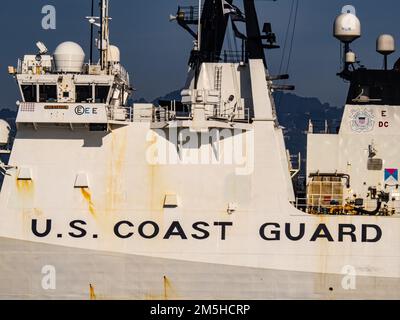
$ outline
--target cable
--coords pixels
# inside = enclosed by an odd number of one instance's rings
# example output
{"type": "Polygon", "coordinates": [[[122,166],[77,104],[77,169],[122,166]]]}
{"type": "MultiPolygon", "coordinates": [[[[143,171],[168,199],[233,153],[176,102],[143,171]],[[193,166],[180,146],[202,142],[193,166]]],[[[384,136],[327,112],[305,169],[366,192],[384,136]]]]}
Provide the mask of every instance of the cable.
{"type": "MultiPolygon", "coordinates": [[[[294,15],[293,27],[292,32],[288,57],[287,63],[285,71],[285,74],[288,74],[289,72],[292,54],[293,52],[294,43],[296,31],[297,22],[299,6],[299,0],[293,0],[292,6],[293,5],[295,4],[294,15]]],[[[282,101],[283,97],[283,93],[282,91],[278,98],[278,103],[276,105],[281,106],[282,101]]],[[[285,80],[284,85],[287,84],[287,80],[286,82],[285,80]]]]}
{"type": "Polygon", "coordinates": [[[296,5],[294,22],[292,35],[290,47],[288,59],[288,65],[287,63],[286,73],[290,72],[289,71],[293,49],[294,42],[296,31],[297,22],[298,14],[299,0],[296,0],[296,5]]]}
{"type": "Polygon", "coordinates": [[[283,50],[283,54],[282,55],[278,74],[281,74],[284,61],[286,52],[287,43],[288,41],[290,28],[292,19],[293,13],[294,8],[295,0],[292,0],[290,14],[287,27],[286,29],[285,38],[283,50]]]}

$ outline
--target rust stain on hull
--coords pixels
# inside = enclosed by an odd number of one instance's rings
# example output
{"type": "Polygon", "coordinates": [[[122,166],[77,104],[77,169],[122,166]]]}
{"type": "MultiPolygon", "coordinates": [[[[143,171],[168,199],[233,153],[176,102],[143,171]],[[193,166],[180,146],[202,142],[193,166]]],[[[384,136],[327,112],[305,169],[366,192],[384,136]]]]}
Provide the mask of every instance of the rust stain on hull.
{"type": "Polygon", "coordinates": [[[93,216],[96,216],[95,208],[93,203],[91,194],[88,189],[84,188],[81,188],[81,191],[82,195],[87,203],[88,203],[88,207],[90,212],[93,216]]]}
{"type": "Polygon", "coordinates": [[[34,184],[32,180],[16,180],[16,184],[17,190],[18,192],[24,195],[32,195],[34,191],[34,184]]]}
{"type": "Polygon", "coordinates": [[[172,285],[171,281],[167,276],[163,276],[163,292],[158,294],[148,294],[144,295],[144,299],[152,301],[153,300],[175,300],[179,299],[172,285]]]}
{"type": "Polygon", "coordinates": [[[167,278],[169,277],[164,276],[163,278],[164,286],[164,300],[175,299],[176,299],[176,295],[173,288],[171,281],[167,278]]]}
{"type": "Polygon", "coordinates": [[[121,182],[124,170],[126,160],[127,140],[127,133],[126,128],[120,128],[115,130],[111,134],[111,143],[109,155],[110,155],[108,167],[107,179],[106,198],[105,210],[107,214],[112,214],[117,208],[118,210],[118,205],[122,202],[121,195],[122,189],[121,182]]]}
{"type": "Polygon", "coordinates": [[[22,211],[23,217],[28,211],[31,212],[34,207],[35,193],[35,189],[34,182],[31,180],[18,180],[17,178],[16,183],[16,187],[17,201],[19,202],[19,206],[23,212],[22,211]]]}
{"type": "Polygon", "coordinates": [[[89,287],[90,296],[90,300],[95,300],[97,299],[96,296],[94,288],[92,284],[90,284],[89,287]]]}

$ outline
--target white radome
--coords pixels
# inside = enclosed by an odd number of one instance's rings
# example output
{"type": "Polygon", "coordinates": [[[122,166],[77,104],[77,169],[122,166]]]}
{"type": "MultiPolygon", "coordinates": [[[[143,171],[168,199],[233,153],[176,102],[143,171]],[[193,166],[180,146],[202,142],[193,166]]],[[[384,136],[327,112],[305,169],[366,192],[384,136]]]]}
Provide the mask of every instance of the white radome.
{"type": "Polygon", "coordinates": [[[334,36],[341,41],[349,43],[352,42],[361,36],[361,25],[360,21],[357,16],[351,13],[343,13],[337,17],[334,24],[334,36]]]}
{"type": "Polygon", "coordinates": [[[345,56],[345,59],[346,63],[356,63],[356,54],[353,52],[347,52],[345,56]]]}
{"type": "Polygon", "coordinates": [[[388,55],[394,53],[396,49],[395,48],[395,40],[393,36],[392,35],[384,34],[382,35],[380,35],[377,40],[377,52],[380,53],[384,55],[388,55]]]}
{"type": "Polygon", "coordinates": [[[120,63],[120,50],[117,46],[111,45],[110,48],[110,59],[109,57],[110,62],[119,63],[120,63]]]}
{"type": "Polygon", "coordinates": [[[82,70],[85,58],[85,54],[81,46],[75,42],[67,41],[69,42],[64,42],[59,45],[56,49],[54,53],[54,58],[56,70],[58,72],[67,72],[78,73],[82,72],[82,70]]]}

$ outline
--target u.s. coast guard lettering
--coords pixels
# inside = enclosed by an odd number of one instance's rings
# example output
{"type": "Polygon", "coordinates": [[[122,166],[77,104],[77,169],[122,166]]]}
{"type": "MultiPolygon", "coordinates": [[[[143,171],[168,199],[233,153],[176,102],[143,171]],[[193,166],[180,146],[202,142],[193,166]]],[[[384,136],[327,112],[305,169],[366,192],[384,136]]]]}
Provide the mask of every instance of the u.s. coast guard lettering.
{"type": "MultiPolygon", "coordinates": [[[[295,242],[303,240],[313,242],[320,240],[331,242],[353,242],[374,243],[380,241],[383,234],[382,230],[378,225],[372,224],[363,224],[359,226],[352,224],[338,224],[333,227],[323,223],[316,225],[308,225],[305,223],[265,223],[260,226],[259,229],[254,231],[254,235],[267,242],[280,241],[285,240],[295,242]]],[[[110,230],[117,239],[161,239],[165,240],[176,239],[186,240],[190,239],[197,240],[204,240],[215,237],[223,241],[229,240],[229,236],[235,227],[234,222],[220,221],[209,222],[203,221],[198,221],[191,223],[189,227],[181,221],[174,221],[168,224],[161,224],[154,221],[145,221],[136,223],[132,221],[122,220],[113,225],[110,230]]],[[[42,220],[33,219],[31,227],[32,232],[35,237],[42,238],[50,237],[56,234],[58,238],[68,237],[75,238],[81,238],[92,237],[96,239],[102,235],[96,234],[89,234],[88,229],[89,223],[83,220],[75,220],[71,221],[65,230],[53,230],[53,223],[52,219],[42,220]]]]}

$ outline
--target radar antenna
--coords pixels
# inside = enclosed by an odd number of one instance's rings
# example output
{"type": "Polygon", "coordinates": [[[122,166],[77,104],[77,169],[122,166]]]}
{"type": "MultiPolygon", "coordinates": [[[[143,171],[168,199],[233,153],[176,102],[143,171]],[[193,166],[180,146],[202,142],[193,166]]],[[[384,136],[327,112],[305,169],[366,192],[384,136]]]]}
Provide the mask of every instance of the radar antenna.
{"type": "Polygon", "coordinates": [[[100,62],[101,70],[106,69],[109,63],[109,53],[110,49],[109,32],[109,21],[113,19],[109,15],[109,0],[100,0],[99,4],[100,12],[100,17],[94,15],[94,5],[92,0],[92,11],[91,16],[86,17],[91,25],[91,48],[90,55],[91,62],[93,59],[92,45],[93,43],[92,39],[93,37],[93,26],[99,27],[99,39],[96,39],[96,44],[100,54],[100,62]]]}
{"type": "Polygon", "coordinates": [[[350,44],[357,39],[361,37],[361,25],[360,21],[356,15],[356,8],[350,5],[348,5],[343,7],[340,15],[335,19],[333,35],[343,44],[344,68],[338,75],[344,79],[349,80],[351,73],[350,67],[354,67],[354,63],[356,63],[356,57],[350,48],[350,44]]]}

